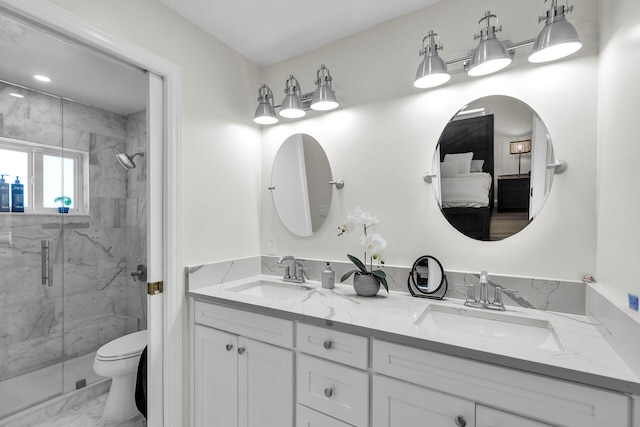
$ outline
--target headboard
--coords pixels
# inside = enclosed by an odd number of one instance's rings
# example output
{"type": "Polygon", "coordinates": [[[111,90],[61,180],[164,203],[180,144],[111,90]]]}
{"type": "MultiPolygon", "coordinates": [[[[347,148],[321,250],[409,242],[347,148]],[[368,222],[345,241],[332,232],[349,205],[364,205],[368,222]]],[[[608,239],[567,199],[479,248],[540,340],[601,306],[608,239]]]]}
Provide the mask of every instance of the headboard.
{"type": "Polygon", "coordinates": [[[493,183],[495,179],[494,170],[494,115],[487,115],[483,116],[451,121],[446,126],[439,140],[440,150],[440,161],[443,162],[445,154],[451,154],[473,152],[473,160],[484,160],[483,171],[488,173],[493,177],[489,197],[489,204],[490,210],[493,210],[494,203],[493,190],[493,183]]]}
{"type": "Polygon", "coordinates": [[[488,115],[467,119],[455,120],[448,123],[439,140],[440,148],[440,161],[443,161],[446,154],[473,152],[473,160],[484,160],[483,171],[489,173],[494,177],[494,115],[488,115]]]}

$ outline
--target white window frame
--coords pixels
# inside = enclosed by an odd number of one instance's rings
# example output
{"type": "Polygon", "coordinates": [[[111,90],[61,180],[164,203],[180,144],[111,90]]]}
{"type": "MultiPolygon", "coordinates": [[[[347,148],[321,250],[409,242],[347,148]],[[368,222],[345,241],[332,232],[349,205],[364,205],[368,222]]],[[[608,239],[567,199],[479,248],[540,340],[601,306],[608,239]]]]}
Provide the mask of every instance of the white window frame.
{"type": "Polygon", "coordinates": [[[24,152],[28,154],[28,171],[29,177],[23,181],[24,186],[29,186],[29,199],[25,208],[25,212],[32,213],[57,213],[57,208],[44,208],[43,203],[43,196],[42,192],[43,182],[42,160],[44,155],[58,156],[58,157],[74,159],[74,175],[75,179],[74,186],[74,208],[68,211],[72,214],[89,214],[89,153],[85,151],[15,139],[0,137],[0,149],[24,152]]]}

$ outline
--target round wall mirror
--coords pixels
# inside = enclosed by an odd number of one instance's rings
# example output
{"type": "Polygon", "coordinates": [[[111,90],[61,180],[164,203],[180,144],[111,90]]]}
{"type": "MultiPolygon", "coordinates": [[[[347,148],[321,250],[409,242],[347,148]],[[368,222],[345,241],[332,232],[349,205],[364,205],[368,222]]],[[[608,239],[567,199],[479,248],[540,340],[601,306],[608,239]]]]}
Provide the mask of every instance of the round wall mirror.
{"type": "Polygon", "coordinates": [[[320,228],[328,215],[332,198],[333,188],[329,183],[332,179],[330,164],[322,147],[314,138],[306,134],[294,134],[287,138],[280,147],[274,159],[270,188],[272,192],[274,205],[280,219],[286,228],[294,234],[300,236],[310,236],[320,228]]]}
{"type": "Polygon", "coordinates": [[[466,236],[479,240],[488,241],[502,240],[521,231],[539,214],[550,191],[554,172],[546,166],[555,162],[551,138],[543,121],[528,105],[517,99],[505,96],[489,96],[472,102],[460,110],[448,123],[440,137],[433,160],[434,181],[434,194],[443,214],[451,225],[466,236]]]}

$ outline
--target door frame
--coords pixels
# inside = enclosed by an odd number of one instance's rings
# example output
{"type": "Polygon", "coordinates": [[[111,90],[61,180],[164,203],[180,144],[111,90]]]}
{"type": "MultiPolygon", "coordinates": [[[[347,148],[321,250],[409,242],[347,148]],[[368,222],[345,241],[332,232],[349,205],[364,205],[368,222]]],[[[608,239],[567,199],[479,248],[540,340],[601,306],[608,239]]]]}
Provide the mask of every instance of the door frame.
{"type": "MultiPolygon", "coordinates": [[[[153,298],[162,298],[161,342],[150,343],[148,352],[162,360],[162,366],[157,367],[149,374],[162,385],[162,402],[148,401],[149,407],[160,417],[150,421],[149,427],[176,426],[183,424],[183,385],[182,358],[184,281],[181,266],[181,249],[180,230],[181,226],[180,197],[180,160],[182,84],[180,67],[153,53],[121,38],[108,34],[69,12],[44,0],[0,0],[0,8],[79,42],[107,55],[115,57],[155,74],[163,79],[163,98],[160,105],[151,105],[150,108],[160,108],[163,119],[163,141],[162,212],[150,213],[162,217],[162,278],[165,292],[153,298]]],[[[157,319],[148,318],[148,329],[159,327],[157,319]]]]}

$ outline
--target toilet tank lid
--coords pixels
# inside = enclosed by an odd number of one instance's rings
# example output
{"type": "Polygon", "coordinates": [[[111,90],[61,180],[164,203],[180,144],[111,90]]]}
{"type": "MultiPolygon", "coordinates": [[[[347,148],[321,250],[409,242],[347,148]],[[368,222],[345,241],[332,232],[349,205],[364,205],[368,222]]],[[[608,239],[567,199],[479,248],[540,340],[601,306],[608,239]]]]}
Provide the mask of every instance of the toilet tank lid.
{"type": "Polygon", "coordinates": [[[142,352],[147,343],[147,331],[145,330],[122,336],[107,343],[98,349],[97,355],[104,358],[121,357],[136,353],[142,352]]]}

